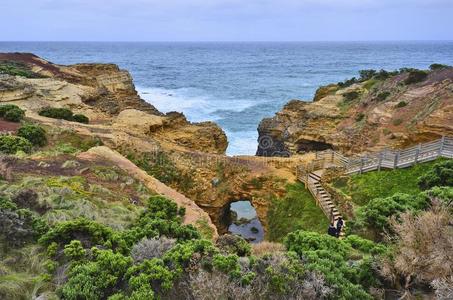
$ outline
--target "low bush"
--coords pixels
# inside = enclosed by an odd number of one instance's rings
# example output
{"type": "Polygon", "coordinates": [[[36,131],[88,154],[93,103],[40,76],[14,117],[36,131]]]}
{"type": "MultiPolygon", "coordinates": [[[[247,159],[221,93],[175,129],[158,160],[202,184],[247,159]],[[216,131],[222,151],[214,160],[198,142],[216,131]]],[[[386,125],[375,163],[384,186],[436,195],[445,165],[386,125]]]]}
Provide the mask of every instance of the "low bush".
{"type": "Polygon", "coordinates": [[[89,118],[82,114],[75,114],[73,117],[73,121],[80,123],[88,124],[89,122],[89,118]]]}
{"type": "Polygon", "coordinates": [[[407,106],[407,102],[403,101],[401,101],[394,107],[399,108],[401,108],[407,106]]]}
{"type": "Polygon", "coordinates": [[[356,117],[355,119],[357,123],[358,122],[359,122],[363,120],[365,116],[365,114],[363,113],[359,113],[356,117]]]}
{"type": "Polygon", "coordinates": [[[0,239],[3,244],[9,246],[21,246],[28,242],[33,241],[46,231],[48,228],[46,223],[31,211],[27,209],[19,209],[11,200],[4,198],[0,198],[0,239]]]}
{"type": "Polygon", "coordinates": [[[426,208],[429,204],[429,199],[423,195],[413,196],[401,193],[397,193],[392,196],[385,198],[377,198],[370,201],[365,205],[357,209],[356,218],[355,222],[370,229],[380,232],[389,231],[391,226],[389,224],[391,217],[397,217],[401,213],[410,210],[421,210],[426,208]]]}
{"type": "Polygon", "coordinates": [[[428,74],[426,71],[420,70],[411,70],[408,75],[404,82],[407,85],[418,83],[423,81],[427,78],[428,74]]]}
{"type": "Polygon", "coordinates": [[[0,117],[1,117],[8,121],[14,122],[18,122],[22,120],[24,118],[25,114],[24,110],[20,109],[18,106],[10,104],[5,104],[7,105],[1,105],[0,108],[0,117]]]}
{"type": "Polygon", "coordinates": [[[5,113],[4,118],[5,120],[13,122],[19,122],[23,119],[25,115],[24,111],[18,108],[14,108],[14,109],[9,110],[5,113]]]}
{"type": "Polygon", "coordinates": [[[26,124],[19,128],[17,135],[26,139],[31,143],[36,146],[40,146],[41,147],[46,145],[47,143],[46,133],[44,129],[41,127],[37,125],[31,124],[26,124]]]}
{"type": "Polygon", "coordinates": [[[310,232],[296,231],[287,235],[284,243],[288,251],[294,251],[305,260],[304,268],[311,271],[318,272],[324,275],[328,284],[334,285],[334,299],[373,299],[367,292],[365,288],[374,280],[375,276],[373,273],[372,264],[363,259],[352,263],[348,260],[352,259],[353,248],[346,242],[327,235],[310,232]]]}
{"type": "Polygon", "coordinates": [[[241,237],[236,235],[226,234],[219,237],[216,243],[216,246],[222,251],[227,254],[235,254],[239,256],[245,256],[250,255],[251,251],[251,248],[249,243],[241,237]]]}
{"type": "Polygon", "coordinates": [[[444,64],[434,63],[435,64],[431,64],[429,68],[431,68],[429,69],[433,71],[435,70],[439,70],[449,68],[450,66],[444,64]]]}
{"type": "Polygon", "coordinates": [[[446,160],[448,161],[437,162],[428,172],[418,178],[418,184],[422,190],[426,190],[436,186],[453,186],[453,160],[446,160]]]}
{"type": "Polygon", "coordinates": [[[176,241],[175,239],[171,239],[164,237],[158,238],[151,238],[153,239],[144,238],[132,247],[131,253],[132,259],[133,257],[134,262],[141,262],[148,259],[156,258],[160,258],[175,245],[176,241]]]}
{"type": "Polygon", "coordinates": [[[46,107],[39,112],[39,115],[46,117],[57,119],[62,119],[66,120],[71,121],[73,117],[73,114],[71,110],[64,108],[60,108],[46,107]]]}
{"type": "Polygon", "coordinates": [[[15,105],[11,104],[6,104],[4,105],[0,105],[0,117],[2,117],[3,118],[8,111],[14,109],[19,109],[19,107],[15,105]]]}
{"type": "Polygon", "coordinates": [[[383,92],[382,92],[378,94],[376,98],[377,98],[378,101],[382,101],[386,100],[391,93],[387,91],[383,92]]]}
{"type": "Polygon", "coordinates": [[[56,119],[60,119],[82,123],[88,124],[89,122],[89,118],[82,114],[75,114],[75,116],[71,110],[66,108],[62,108],[46,107],[39,112],[39,115],[47,117],[56,119]]]}
{"type": "Polygon", "coordinates": [[[345,100],[345,101],[349,102],[354,100],[358,98],[360,95],[360,93],[356,91],[349,91],[351,92],[344,93],[343,96],[345,100]]]}
{"type": "Polygon", "coordinates": [[[22,151],[26,153],[30,153],[32,149],[32,144],[26,139],[22,137],[16,136],[4,135],[0,135],[0,153],[9,154],[15,154],[19,151],[22,151]]]}

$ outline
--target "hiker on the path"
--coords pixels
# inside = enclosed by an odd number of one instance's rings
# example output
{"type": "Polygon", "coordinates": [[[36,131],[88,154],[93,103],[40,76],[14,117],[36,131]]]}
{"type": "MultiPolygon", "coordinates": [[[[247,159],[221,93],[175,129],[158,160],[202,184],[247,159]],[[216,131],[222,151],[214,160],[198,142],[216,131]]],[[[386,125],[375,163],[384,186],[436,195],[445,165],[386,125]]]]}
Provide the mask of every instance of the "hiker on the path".
{"type": "Polygon", "coordinates": [[[328,229],[328,233],[330,236],[337,237],[337,229],[335,228],[334,223],[330,223],[330,225],[328,229]]]}
{"type": "Polygon", "coordinates": [[[344,224],[342,217],[339,217],[337,221],[336,228],[338,237],[340,235],[342,228],[344,224]]]}

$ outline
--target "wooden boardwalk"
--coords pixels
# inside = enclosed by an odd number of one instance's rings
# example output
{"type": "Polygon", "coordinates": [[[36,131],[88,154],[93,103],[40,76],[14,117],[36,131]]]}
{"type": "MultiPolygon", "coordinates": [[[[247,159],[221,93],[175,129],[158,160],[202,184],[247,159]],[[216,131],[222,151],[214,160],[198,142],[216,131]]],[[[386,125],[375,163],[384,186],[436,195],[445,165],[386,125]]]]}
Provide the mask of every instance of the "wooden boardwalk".
{"type": "MultiPolygon", "coordinates": [[[[336,151],[328,150],[316,153],[316,158],[311,163],[298,166],[296,172],[298,180],[304,183],[315,199],[318,205],[323,211],[327,218],[336,225],[337,220],[341,215],[334,202],[331,196],[322,185],[321,177],[325,169],[332,166],[344,168],[346,174],[355,174],[384,169],[393,169],[410,167],[418,163],[434,160],[440,157],[453,158],[453,137],[441,137],[443,138],[430,142],[421,144],[402,150],[385,150],[375,153],[368,154],[364,156],[354,157],[349,158],[336,151]]],[[[344,235],[343,229],[340,236],[344,235]]]]}

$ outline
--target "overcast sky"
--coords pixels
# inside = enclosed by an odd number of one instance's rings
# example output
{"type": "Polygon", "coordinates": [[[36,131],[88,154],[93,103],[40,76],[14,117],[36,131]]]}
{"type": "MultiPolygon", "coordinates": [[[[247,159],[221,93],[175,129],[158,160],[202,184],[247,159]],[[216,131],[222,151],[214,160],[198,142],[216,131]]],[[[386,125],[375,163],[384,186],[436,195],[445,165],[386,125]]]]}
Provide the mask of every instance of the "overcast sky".
{"type": "Polygon", "coordinates": [[[196,41],[287,41],[380,40],[453,40],[453,0],[0,0],[0,40],[7,41],[196,41]]]}

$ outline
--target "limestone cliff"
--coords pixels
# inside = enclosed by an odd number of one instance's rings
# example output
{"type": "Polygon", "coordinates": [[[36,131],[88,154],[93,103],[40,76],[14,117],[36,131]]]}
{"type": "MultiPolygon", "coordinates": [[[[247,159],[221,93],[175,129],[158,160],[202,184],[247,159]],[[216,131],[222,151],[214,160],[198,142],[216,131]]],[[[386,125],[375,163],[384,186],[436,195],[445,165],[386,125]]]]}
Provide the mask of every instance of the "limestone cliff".
{"type": "Polygon", "coordinates": [[[331,85],[318,89],[313,102],[294,100],[285,105],[274,117],[263,119],[258,128],[260,144],[257,151],[258,156],[286,156],[314,150],[336,149],[350,154],[390,147],[400,147],[420,142],[431,140],[440,136],[453,134],[453,67],[443,67],[430,71],[407,69],[392,73],[382,71],[364,80],[356,80],[351,84],[331,85]]]}
{"type": "Polygon", "coordinates": [[[126,71],[113,64],[80,64],[65,66],[53,64],[32,54],[20,53],[0,53],[0,104],[13,103],[25,109],[28,116],[36,116],[43,107],[62,107],[71,109],[76,113],[82,113],[89,117],[92,123],[122,129],[130,134],[144,134],[161,143],[169,143],[178,147],[214,153],[224,153],[227,146],[226,136],[219,126],[211,122],[199,123],[189,123],[183,115],[178,113],[161,114],[156,108],[139,97],[133,83],[131,75],[126,71]]]}

